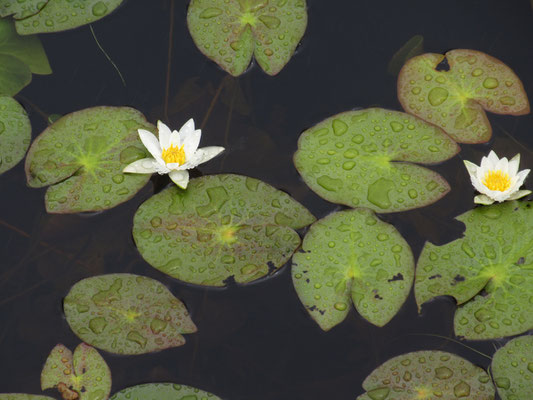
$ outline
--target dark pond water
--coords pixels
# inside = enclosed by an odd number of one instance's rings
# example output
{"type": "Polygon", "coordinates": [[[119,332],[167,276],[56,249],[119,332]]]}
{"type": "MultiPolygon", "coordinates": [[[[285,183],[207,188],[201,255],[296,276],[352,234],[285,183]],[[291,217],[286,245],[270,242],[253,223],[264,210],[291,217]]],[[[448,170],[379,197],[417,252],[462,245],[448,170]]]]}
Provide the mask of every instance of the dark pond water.
{"type": "MultiPolygon", "coordinates": [[[[227,172],[251,175],[286,191],[310,209],[318,219],[341,208],[314,195],[301,180],[291,161],[301,131],[338,112],[375,105],[400,110],[396,95],[396,78],[387,73],[387,64],[396,50],[416,33],[425,36],[424,50],[439,53],[456,48],[476,49],[495,56],[513,68],[533,100],[533,17],[529,0],[449,0],[445,2],[358,0],[309,0],[309,27],[295,56],[277,77],[268,77],[256,65],[238,79],[231,78],[195,48],[185,24],[187,1],[175,1],[173,16],[170,1],[130,0],[112,15],[93,25],[96,35],[125,76],[127,88],[97,46],[88,27],[41,36],[55,74],[38,77],[17,97],[30,112],[34,137],[47,126],[42,114],[65,113],[97,105],[129,105],[141,111],[153,122],[160,118],[176,129],[191,117],[203,125],[202,145],[224,145],[227,149],[223,156],[202,166],[198,174],[227,172]],[[168,114],[164,110],[170,18],[174,19],[168,114]]],[[[150,267],[138,254],[131,236],[132,216],[140,204],[169,183],[166,177],[155,177],[132,201],[97,215],[47,215],[44,208],[44,190],[27,188],[22,163],[0,177],[0,392],[40,393],[40,371],[50,349],[60,342],[73,349],[80,341],[69,328],[62,313],[62,299],[73,284],[83,278],[105,273],[128,272],[150,276],[166,284],[187,306],[200,332],[186,337],[187,345],[157,353],[127,357],[102,352],[113,374],[113,392],[139,383],[170,381],[198,387],[230,400],[354,399],[363,392],[361,382],[376,367],[393,356],[414,350],[439,349],[456,353],[485,368],[491,361],[460,345],[424,333],[453,338],[454,301],[443,298],[426,305],[419,316],[412,293],[398,315],[384,329],[373,326],[352,311],[344,322],[325,334],[307,314],[293,289],[289,265],[272,277],[250,285],[219,290],[204,289],[183,284],[150,267]]],[[[533,167],[533,116],[515,117],[488,115],[495,132],[491,142],[483,145],[463,145],[460,155],[434,168],[449,181],[453,190],[440,202],[420,210],[382,216],[384,220],[395,225],[412,247],[416,258],[426,240],[441,244],[459,237],[464,227],[452,218],[472,207],[473,192],[462,159],[477,161],[491,149],[504,156],[522,155],[522,168],[533,167]]],[[[489,356],[505,341],[464,342],[489,356]]],[[[524,188],[533,189],[532,177],[524,188]]]]}

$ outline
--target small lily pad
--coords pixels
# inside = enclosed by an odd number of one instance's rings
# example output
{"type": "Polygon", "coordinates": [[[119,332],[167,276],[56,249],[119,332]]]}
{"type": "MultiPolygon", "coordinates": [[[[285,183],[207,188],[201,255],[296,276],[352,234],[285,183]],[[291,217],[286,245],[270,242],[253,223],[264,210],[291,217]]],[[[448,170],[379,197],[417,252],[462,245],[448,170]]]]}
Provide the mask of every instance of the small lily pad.
{"type": "Polygon", "coordinates": [[[4,394],[0,394],[0,400],[55,400],[54,398],[46,396],[16,393],[6,393],[4,394]]]}
{"type": "MultiPolygon", "coordinates": [[[[37,13],[16,22],[16,28],[19,33],[23,35],[42,33],[57,32],[76,28],[80,26],[86,25],[98,20],[108,15],[121,4],[123,0],[49,0],[37,13]]],[[[34,11],[36,7],[30,7],[30,12],[34,11]]]]}
{"type": "Polygon", "coordinates": [[[111,208],[133,197],[149,180],[150,174],[123,174],[122,169],[135,160],[147,157],[147,152],[140,140],[137,131],[138,127],[155,132],[155,127],[147,122],[141,113],[131,108],[123,107],[104,107],[91,108],[69,114],[59,119],[39,135],[32,144],[28,153],[25,166],[28,185],[32,187],[49,186],[45,199],[47,211],[53,213],[71,213],[89,211],[97,211],[111,208]]]}
{"type": "Polygon", "coordinates": [[[492,374],[498,393],[503,400],[520,400],[530,398],[533,391],[533,336],[522,336],[512,340],[494,354],[492,364],[492,374]]]}
{"type": "Polygon", "coordinates": [[[485,371],[462,358],[450,353],[438,351],[419,351],[397,356],[387,361],[373,371],[363,382],[363,388],[367,391],[356,400],[404,400],[427,399],[444,399],[448,400],[457,399],[494,400],[495,391],[489,376],[485,371]]]}
{"type": "Polygon", "coordinates": [[[293,258],[292,277],[297,294],[311,316],[323,330],[328,330],[343,321],[349,311],[352,301],[358,312],[368,321],[378,326],[382,326],[389,322],[405,301],[410,291],[414,275],[414,259],[408,244],[393,226],[381,221],[369,209],[357,209],[334,213],[314,223],[304,239],[301,252],[296,253],[293,258]]]}
{"type": "Polygon", "coordinates": [[[230,276],[238,283],[250,282],[271,273],[285,264],[300,244],[299,235],[294,230],[311,224],[315,219],[303,206],[286,194],[259,180],[237,175],[224,174],[207,176],[191,180],[185,191],[173,185],[152,197],[140,206],[134,218],[133,236],[141,254],[149,264],[172,277],[195,284],[210,286],[224,286],[230,276]]]}
{"type": "Polygon", "coordinates": [[[148,384],[142,384],[124,389],[114,394],[109,400],[135,400],[137,399],[148,400],[220,400],[220,398],[210,393],[188,386],[170,383],[152,383],[148,384]]]}
{"type": "Polygon", "coordinates": [[[515,201],[476,208],[461,215],[457,219],[465,223],[466,229],[463,237],[442,246],[426,243],[418,260],[415,284],[416,301],[419,306],[437,296],[453,296],[460,306],[456,312],[454,322],[456,335],[474,340],[490,339],[519,334],[533,328],[533,297],[531,291],[533,284],[533,211],[532,202],[519,202],[515,201]]]}
{"type": "Polygon", "coordinates": [[[279,0],[270,2],[263,0],[228,0],[223,2],[216,0],[192,0],[189,6],[187,20],[190,33],[195,43],[202,53],[214,61],[233,76],[238,76],[244,72],[250,63],[253,55],[263,70],[270,75],[276,75],[286,64],[293,54],[306,29],[307,23],[306,0],[279,0]]]}
{"type": "Polygon", "coordinates": [[[0,96],[13,96],[16,94],[31,82],[32,76],[29,67],[16,57],[4,54],[0,54],[0,96]]]}
{"type": "Polygon", "coordinates": [[[14,19],[23,19],[36,14],[47,4],[49,0],[27,0],[23,1],[17,0],[0,0],[0,17],[4,17],[12,15],[14,19]]]}
{"type": "Polygon", "coordinates": [[[64,399],[71,399],[90,400],[99,399],[104,400],[108,398],[111,388],[111,373],[105,361],[95,348],[82,343],[75,348],[74,354],[67,348],[61,344],[56,345],[48,357],[41,373],[41,386],[42,390],[53,388],[57,388],[64,399]]]}
{"type": "Polygon", "coordinates": [[[484,110],[499,114],[521,115],[529,113],[530,109],[526,93],[521,82],[511,69],[499,60],[479,51],[459,49],[450,51],[444,55],[432,53],[423,54],[408,61],[402,69],[398,78],[398,96],[404,110],[444,129],[452,138],[461,143],[479,143],[486,142],[491,138],[492,130],[484,110]],[[450,69],[439,67],[446,60],[450,69]]]}
{"type": "Polygon", "coordinates": [[[422,35],[414,35],[394,54],[389,63],[387,70],[390,75],[397,76],[406,61],[414,57],[423,53],[423,43],[424,39],[422,35]]]}
{"type": "Polygon", "coordinates": [[[426,164],[439,162],[453,157],[459,150],[458,146],[440,129],[408,114],[376,108],[365,109],[365,110],[345,112],[329,118],[302,133],[298,142],[298,149],[294,156],[294,164],[308,186],[320,196],[329,201],[355,207],[367,207],[382,213],[402,211],[425,206],[442,198],[450,189],[444,178],[431,170],[409,163],[413,162],[426,164]]]}
{"type": "Polygon", "coordinates": [[[31,139],[31,125],[25,110],[17,101],[10,97],[0,96],[0,174],[5,172],[17,164],[24,156],[29,146],[31,139]]]}
{"type": "Polygon", "coordinates": [[[181,334],[194,333],[197,329],[182,302],[175,298],[169,290],[159,282],[150,278],[131,274],[108,274],[85,279],[74,285],[64,300],[64,309],[68,323],[76,335],[86,342],[96,347],[113,353],[128,354],[141,354],[183,345],[186,341],[181,334]]]}
{"type": "MultiPolygon", "coordinates": [[[[16,58],[25,63],[32,73],[44,75],[53,73],[52,72],[49,62],[41,42],[37,36],[19,36],[16,31],[13,21],[6,19],[0,19],[0,54],[11,56],[16,58]]],[[[2,4],[0,0],[0,9],[2,4]]],[[[27,4],[25,3],[17,3],[18,4],[27,4]]]]}

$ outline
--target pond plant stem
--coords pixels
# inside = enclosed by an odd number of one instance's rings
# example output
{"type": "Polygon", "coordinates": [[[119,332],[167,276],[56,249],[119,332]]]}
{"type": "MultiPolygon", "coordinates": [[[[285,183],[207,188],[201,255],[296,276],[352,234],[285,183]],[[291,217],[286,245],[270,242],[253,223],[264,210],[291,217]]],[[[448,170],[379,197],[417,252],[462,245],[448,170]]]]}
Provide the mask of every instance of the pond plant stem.
{"type": "Polygon", "coordinates": [[[449,341],[450,341],[457,344],[462,346],[472,351],[489,359],[490,361],[493,358],[489,356],[478,350],[459,341],[451,338],[436,334],[413,333],[408,335],[415,336],[424,336],[435,337],[449,341]]]}
{"type": "Polygon", "coordinates": [[[216,103],[228,76],[225,76],[221,81],[213,98],[204,117],[200,126],[200,129],[203,129],[205,126],[216,103]]]}
{"type": "Polygon", "coordinates": [[[121,80],[124,87],[127,87],[125,80],[122,75],[121,72],[117,66],[103,48],[99,42],[96,36],[92,26],[90,23],[89,26],[92,35],[98,47],[102,52],[107,59],[112,65],[117,72],[121,80]]]}
{"type": "Polygon", "coordinates": [[[164,118],[168,123],[168,106],[169,102],[170,80],[171,65],[172,53],[173,42],[174,20],[174,10],[175,6],[174,0],[170,0],[170,13],[169,36],[168,45],[167,62],[166,81],[165,88],[164,111],[164,118]]]}

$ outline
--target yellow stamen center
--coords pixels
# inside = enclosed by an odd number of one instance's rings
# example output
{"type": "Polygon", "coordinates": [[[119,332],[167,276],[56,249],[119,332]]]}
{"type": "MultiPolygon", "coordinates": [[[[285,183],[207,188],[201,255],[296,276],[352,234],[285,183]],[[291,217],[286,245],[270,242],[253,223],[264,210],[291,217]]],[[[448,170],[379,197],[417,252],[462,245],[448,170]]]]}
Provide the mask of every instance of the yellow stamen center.
{"type": "Polygon", "coordinates": [[[180,165],[184,164],[186,160],[184,149],[184,144],[180,147],[179,147],[172,145],[169,148],[165,149],[163,149],[162,154],[162,158],[165,162],[166,163],[176,163],[180,165]]]}
{"type": "Polygon", "coordinates": [[[486,172],[484,178],[482,182],[488,189],[502,192],[508,189],[511,185],[511,180],[508,174],[503,172],[500,169],[495,171],[490,171],[486,172]]]}

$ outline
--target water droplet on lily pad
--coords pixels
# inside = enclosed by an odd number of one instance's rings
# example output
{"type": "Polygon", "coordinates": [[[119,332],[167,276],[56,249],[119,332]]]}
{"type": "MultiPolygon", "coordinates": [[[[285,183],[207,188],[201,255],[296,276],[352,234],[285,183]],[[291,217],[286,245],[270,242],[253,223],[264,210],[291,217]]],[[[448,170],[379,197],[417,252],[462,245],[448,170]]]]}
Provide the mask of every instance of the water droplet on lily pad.
{"type": "Polygon", "coordinates": [[[2,128],[0,131],[0,174],[5,172],[17,164],[24,156],[31,140],[31,127],[29,119],[24,109],[17,101],[10,97],[0,96],[0,127],[2,128]]]}

